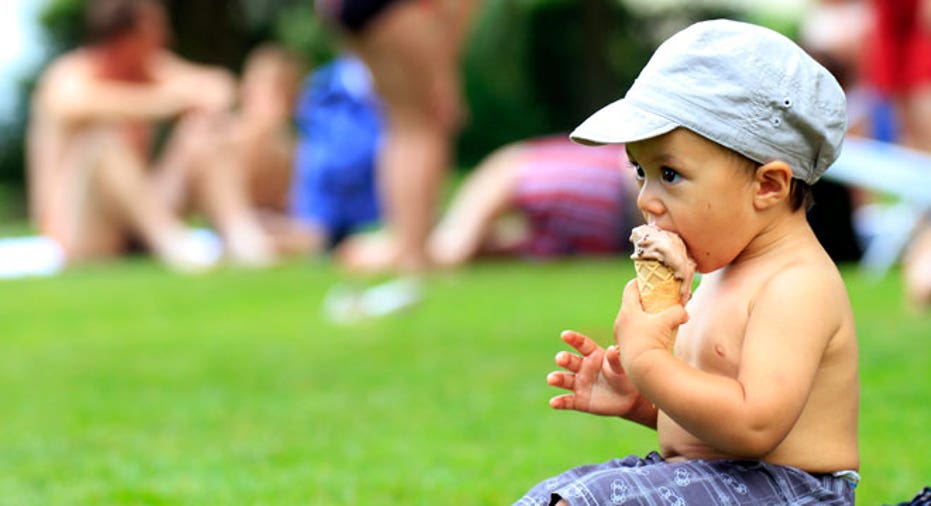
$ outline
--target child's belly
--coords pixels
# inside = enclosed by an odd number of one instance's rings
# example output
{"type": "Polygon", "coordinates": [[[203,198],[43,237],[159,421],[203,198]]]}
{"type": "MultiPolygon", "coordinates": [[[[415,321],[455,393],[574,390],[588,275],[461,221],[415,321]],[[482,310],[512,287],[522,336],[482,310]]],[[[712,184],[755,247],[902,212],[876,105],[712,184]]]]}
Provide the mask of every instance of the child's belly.
{"type": "MultiPolygon", "coordinates": [[[[859,470],[859,460],[855,433],[848,442],[843,435],[837,434],[843,431],[833,431],[841,441],[834,441],[829,437],[818,437],[814,442],[811,438],[790,436],[772,452],[758,459],[774,464],[790,466],[814,473],[824,473],[845,470],[859,470]]],[[[660,411],[657,418],[657,429],[660,452],[665,459],[672,461],[700,459],[710,460],[719,459],[744,459],[748,458],[724,453],[700,441],[660,411]]]]}
{"type": "Polygon", "coordinates": [[[664,458],[673,460],[682,459],[719,459],[732,457],[705,444],[678,425],[677,423],[660,411],[657,418],[657,432],[660,451],[664,458]]]}

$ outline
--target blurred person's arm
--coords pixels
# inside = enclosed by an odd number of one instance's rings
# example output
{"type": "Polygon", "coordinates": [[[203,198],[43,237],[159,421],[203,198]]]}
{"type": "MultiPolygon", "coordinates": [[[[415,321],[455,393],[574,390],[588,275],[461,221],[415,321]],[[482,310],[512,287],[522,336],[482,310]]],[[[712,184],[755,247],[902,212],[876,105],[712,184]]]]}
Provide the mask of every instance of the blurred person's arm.
{"type": "Polygon", "coordinates": [[[192,108],[200,109],[210,112],[217,112],[229,110],[234,103],[237,83],[232,73],[220,67],[199,64],[187,61],[168,52],[164,52],[158,59],[153,68],[153,74],[156,81],[175,93],[187,96],[191,101],[192,108]]]}
{"type": "Polygon", "coordinates": [[[167,85],[143,83],[124,83],[93,77],[90,67],[82,62],[62,62],[49,70],[40,80],[36,94],[38,103],[34,104],[41,113],[69,123],[102,122],[128,120],[157,120],[175,115],[192,106],[192,97],[182,94],[167,85]]]}
{"type": "Polygon", "coordinates": [[[167,57],[166,63],[158,63],[155,78],[151,83],[131,83],[93,77],[91,68],[82,62],[63,62],[49,70],[40,82],[41,109],[46,113],[71,123],[134,120],[157,120],[172,117],[193,109],[217,110],[228,108],[232,101],[233,79],[221,71],[175,63],[174,57],[167,57]]]}

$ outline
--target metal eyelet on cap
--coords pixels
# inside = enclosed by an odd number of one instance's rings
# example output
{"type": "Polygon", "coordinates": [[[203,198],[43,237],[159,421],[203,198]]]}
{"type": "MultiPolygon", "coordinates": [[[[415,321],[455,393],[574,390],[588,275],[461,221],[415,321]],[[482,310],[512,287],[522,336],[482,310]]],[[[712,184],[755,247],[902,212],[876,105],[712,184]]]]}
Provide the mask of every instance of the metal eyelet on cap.
{"type": "Polygon", "coordinates": [[[771,122],[773,125],[774,126],[779,127],[782,123],[782,122],[781,118],[777,117],[773,117],[772,119],[771,117],[771,122]]]}
{"type": "Polygon", "coordinates": [[[783,107],[788,108],[792,106],[792,100],[789,98],[785,98],[783,102],[782,103],[783,107]]]}

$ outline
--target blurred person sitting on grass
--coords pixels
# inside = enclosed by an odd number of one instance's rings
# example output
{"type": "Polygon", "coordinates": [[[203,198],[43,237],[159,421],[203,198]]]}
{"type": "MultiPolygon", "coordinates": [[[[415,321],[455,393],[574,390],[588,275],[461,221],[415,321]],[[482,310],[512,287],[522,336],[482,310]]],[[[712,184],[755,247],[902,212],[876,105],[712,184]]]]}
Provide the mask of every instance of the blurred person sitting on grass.
{"type": "Polygon", "coordinates": [[[112,257],[126,252],[138,241],[171,267],[194,272],[210,266],[216,258],[184,225],[179,214],[191,208],[206,213],[221,234],[227,255],[237,263],[253,266],[266,265],[275,259],[272,245],[252,211],[241,172],[231,168],[238,163],[224,126],[235,99],[235,79],[223,70],[183,60],[166,49],[169,35],[165,10],[157,0],[91,0],[86,12],[88,43],[53,60],[42,74],[33,96],[28,138],[29,178],[31,215],[39,231],[61,243],[69,263],[112,257]],[[157,157],[154,136],[160,126],[173,121],[171,132],[157,157]]]}
{"type": "Polygon", "coordinates": [[[583,143],[624,143],[640,184],[637,203],[647,222],[679,235],[704,278],[685,308],[678,303],[659,313],[645,313],[636,281],[627,283],[614,326],[615,345],[605,349],[586,336],[567,330],[561,338],[580,353],[559,352],[555,361],[563,370],[549,374],[547,383],[571,391],[550,400],[551,407],[622,418],[657,430],[659,452],[575,468],[535,485],[517,504],[853,504],[859,465],[858,438],[859,387],[857,342],[853,316],[843,279],[805,219],[811,187],[838,156],[846,130],[845,96],[834,77],[791,41],[772,30],[736,21],[717,20],[698,23],[672,36],[658,48],[624,98],[597,111],[573,132],[572,138],[583,143]]]}
{"type": "Polygon", "coordinates": [[[578,145],[562,135],[524,140],[504,146],[483,159],[467,176],[455,194],[449,207],[431,234],[428,249],[433,264],[445,267],[458,266],[480,255],[517,255],[535,259],[544,259],[568,255],[602,255],[615,254],[629,250],[628,234],[631,227],[641,222],[635,205],[637,186],[632,174],[617,169],[627,164],[623,144],[594,148],[578,145]]]}

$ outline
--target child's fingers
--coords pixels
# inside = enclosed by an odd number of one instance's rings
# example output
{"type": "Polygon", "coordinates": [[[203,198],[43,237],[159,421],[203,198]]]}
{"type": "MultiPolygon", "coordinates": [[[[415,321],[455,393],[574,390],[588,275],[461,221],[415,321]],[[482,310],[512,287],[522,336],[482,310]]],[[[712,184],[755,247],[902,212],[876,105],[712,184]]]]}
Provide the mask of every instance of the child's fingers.
{"type": "MultiPolygon", "coordinates": [[[[644,312],[641,301],[639,289],[635,280],[630,280],[625,287],[619,314],[634,312],[644,312]]],[[[676,327],[688,321],[688,314],[681,304],[676,304],[668,308],[657,314],[665,323],[672,327],[676,327]]]]}
{"type": "Polygon", "coordinates": [[[554,397],[549,400],[549,404],[552,408],[562,410],[570,410],[575,409],[574,396],[573,394],[566,394],[554,397]]]}
{"type": "Polygon", "coordinates": [[[687,322],[689,318],[688,313],[682,305],[676,304],[660,312],[658,316],[670,326],[674,328],[687,322]]]}
{"type": "Polygon", "coordinates": [[[606,350],[605,356],[607,360],[609,365],[614,372],[618,374],[623,374],[623,367],[621,363],[619,350],[616,345],[610,345],[606,350]]]}
{"type": "Polygon", "coordinates": [[[636,279],[631,279],[625,286],[622,297],[620,309],[621,312],[632,310],[643,311],[641,301],[640,294],[636,279]]]}
{"type": "Polygon", "coordinates": [[[639,290],[635,279],[632,279],[625,285],[620,306],[616,315],[614,325],[614,335],[616,340],[619,336],[619,332],[625,323],[624,322],[630,318],[631,314],[644,313],[640,300],[639,290]]]}
{"type": "Polygon", "coordinates": [[[593,340],[584,335],[570,330],[561,332],[561,337],[564,342],[579,351],[583,356],[587,356],[594,352],[597,348],[597,346],[593,340]]]}
{"type": "Polygon", "coordinates": [[[555,357],[555,362],[558,366],[575,373],[580,371],[582,364],[582,358],[566,351],[560,351],[555,357]]]}
{"type": "Polygon", "coordinates": [[[572,390],[575,385],[575,376],[576,375],[560,371],[555,371],[547,374],[547,383],[551,386],[572,390]]]}

